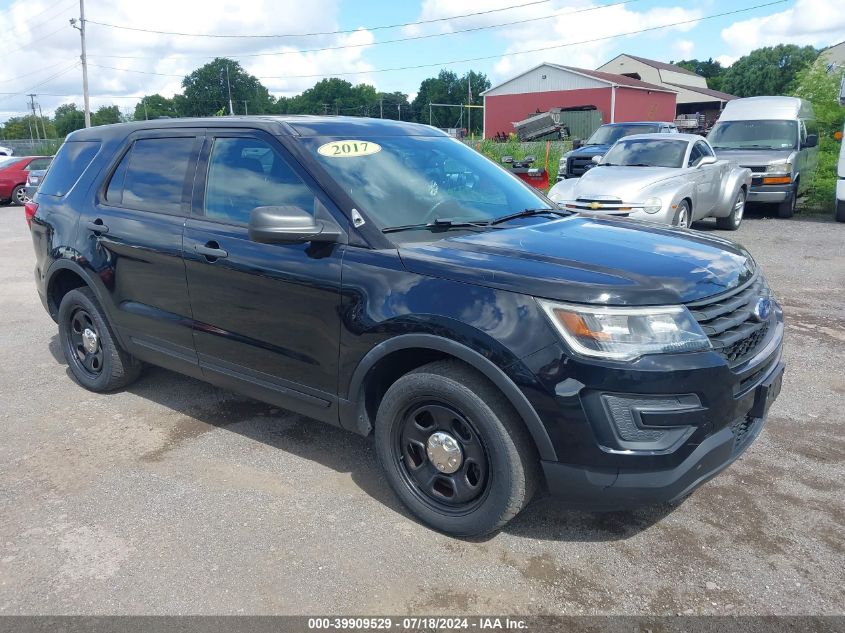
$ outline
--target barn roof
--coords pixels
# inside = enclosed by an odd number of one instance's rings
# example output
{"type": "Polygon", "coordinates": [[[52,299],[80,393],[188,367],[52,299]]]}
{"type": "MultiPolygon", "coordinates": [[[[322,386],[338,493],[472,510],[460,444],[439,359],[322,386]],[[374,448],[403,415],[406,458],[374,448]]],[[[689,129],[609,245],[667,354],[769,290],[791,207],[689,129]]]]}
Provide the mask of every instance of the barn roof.
{"type": "Polygon", "coordinates": [[[543,62],[493,87],[482,93],[482,95],[489,93],[500,88],[517,79],[537,70],[543,67],[548,67],[553,68],[585,77],[588,77],[610,86],[619,86],[637,89],[673,93],[678,92],[670,88],[653,84],[636,79],[621,75],[545,62],[543,62]]]}

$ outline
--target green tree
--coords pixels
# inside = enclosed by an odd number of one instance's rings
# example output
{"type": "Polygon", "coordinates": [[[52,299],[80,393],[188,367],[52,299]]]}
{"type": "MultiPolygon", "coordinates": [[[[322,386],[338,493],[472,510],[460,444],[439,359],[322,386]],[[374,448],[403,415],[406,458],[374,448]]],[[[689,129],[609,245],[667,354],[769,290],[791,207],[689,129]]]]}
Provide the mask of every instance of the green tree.
{"type": "Polygon", "coordinates": [[[173,99],[180,116],[209,116],[223,108],[229,113],[229,96],[230,90],[233,109],[236,114],[262,114],[274,111],[274,99],[256,77],[246,72],[238,62],[225,58],[217,58],[187,75],[182,82],[184,90],[183,99],[173,99]]]}
{"type": "Polygon", "coordinates": [[[61,138],[65,137],[71,132],[84,127],[84,114],[74,102],[69,104],[63,104],[57,107],[54,113],[54,123],[57,135],[61,138]]]}
{"type": "Polygon", "coordinates": [[[757,49],[738,60],[726,70],[721,87],[724,91],[742,97],[765,95],[785,95],[791,91],[797,74],[815,60],[818,54],[817,50],[811,46],[800,47],[795,45],[780,45],[757,49]]]}
{"type": "MultiPolygon", "coordinates": [[[[429,112],[429,104],[434,103],[458,105],[468,103],[471,85],[472,91],[472,103],[478,105],[482,102],[481,93],[488,89],[491,84],[485,74],[471,71],[460,77],[456,73],[444,69],[439,72],[437,77],[428,78],[422,81],[417,95],[412,104],[412,108],[417,114],[417,121],[431,124],[438,127],[453,127],[461,122],[461,111],[456,108],[433,108],[429,112]]],[[[477,132],[481,130],[483,120],[480,114],[474,117],[473,130],[477,132]]],[[[466,127],[466,112],[462,122],[466,127]]]]}
{"type": "Polygon", "coordinates": [[[92,113],[91,120],[92,127],[102,125],[113,124],[122,122],[122,117],[118,106],[114,105],[110,106],[101,106],[96,112],[92,113]]]}
{"type": "Polygon", "coordinates": [[[177,117],[178,115],[174,104],[174,100],[166,98],[159,94],[144,96],[134,109],[134,120],[138,121],[155,119],[163,117],[177,117]]]}

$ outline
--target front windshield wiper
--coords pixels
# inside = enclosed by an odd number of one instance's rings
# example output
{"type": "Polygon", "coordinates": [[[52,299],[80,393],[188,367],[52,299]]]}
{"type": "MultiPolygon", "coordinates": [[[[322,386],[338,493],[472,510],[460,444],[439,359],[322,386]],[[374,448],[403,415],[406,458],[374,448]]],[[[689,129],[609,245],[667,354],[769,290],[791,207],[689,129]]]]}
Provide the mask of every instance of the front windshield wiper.
{"type": "Polygon", "coordinates": [[[624,166],[644,167],[652,167],[653,165],[642,163],[635,163],[633,164],[627,164],[624,166]]]}
{"type": "Polygon", "coordinates": [[[499,217],[489,221],[488,225],[494,225],[505,222],[510,220],[519,218],[545,214],[551,214],[563,217],[571,216],[571,212],[565,211],[560,209],[546,208],[539,208],[535,209],[524,209],[518,212],[499,217]]]}
{"type": "Polygon", "coordinates": [[[388,227],[382,229],[382,233],[388,233],[426,229],[433,231],[447,230],[457,228],[491,228],[489,222],[484,221],[480,222],[455,220],[437,218],[430,222],[388,227]]]}

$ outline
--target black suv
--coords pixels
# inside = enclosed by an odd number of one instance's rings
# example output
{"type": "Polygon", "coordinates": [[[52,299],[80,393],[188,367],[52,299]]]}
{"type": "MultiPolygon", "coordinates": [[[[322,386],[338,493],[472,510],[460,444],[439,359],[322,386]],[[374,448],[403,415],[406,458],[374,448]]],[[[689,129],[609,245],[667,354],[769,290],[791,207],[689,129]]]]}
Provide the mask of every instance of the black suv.
{"type": "Polygon", "coordinates": [[[35,280],[44,305],[59,326],[61,345],[73,375],[85,388],[105,393],[136,380],[144,362],[166,367],[374,438],[386,479],[415,515],[439,530],[464,537],[496,530],[519,512],[543,484],[569,507],[615,509],[681,498],[730,464],[757,436],[782,380],[783,314],[751,256],[735,243],[693,232],[629,220],[569,214],[469,147],[428,126],[359,118],[255,117],[140,122],[80,130],[67,138],[27,212],[37,257],[35,280]]]}

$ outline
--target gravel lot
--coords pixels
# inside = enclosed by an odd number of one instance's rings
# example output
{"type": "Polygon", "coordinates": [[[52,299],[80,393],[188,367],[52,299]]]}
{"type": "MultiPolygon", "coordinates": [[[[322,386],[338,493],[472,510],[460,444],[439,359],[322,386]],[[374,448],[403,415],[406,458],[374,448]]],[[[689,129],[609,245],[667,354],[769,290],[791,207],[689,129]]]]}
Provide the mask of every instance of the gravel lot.
{"type": "Polygon", "coordinates": [[[550,500],[538,500],[502,532],[486,540],[459,541],[434,533],[412,520],[382,480],[370,441],[154,367],[126,392],[102,396],[85,391],[70,379],[57,343],[57,329],[39,304],[32,277],[34,255],[21,208],[0,208],[0,283],[3,311],[0,340],[0,614],[180,614],[195,613],[316,614],[491,614],[842,614],[845,597],[843,481],[845,386],[845,227],[824,219],[775,220],[751,215],[733,237],[752,249],[787,311],[787,377],[763,434],[742,459],[679,506],[609,514],[569,513],[550,500]]]}

